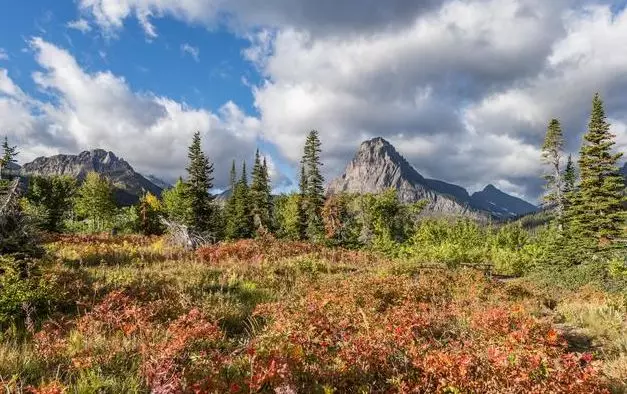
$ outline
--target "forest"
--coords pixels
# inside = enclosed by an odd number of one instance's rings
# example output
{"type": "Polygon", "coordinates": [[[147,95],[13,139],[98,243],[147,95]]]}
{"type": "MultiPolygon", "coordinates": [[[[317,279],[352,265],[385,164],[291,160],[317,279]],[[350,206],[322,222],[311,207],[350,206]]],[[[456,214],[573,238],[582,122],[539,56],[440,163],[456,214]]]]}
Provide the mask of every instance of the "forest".
{"type": "MultiPolygon", "coordinates": [[[[13,177],[5,170],[0,181],[0,385],[7,392],[30,393],[257,393],[386,393],[390,392],[489,393],[627,393],[627,204],[625,180],[619,169],[623,154],[615,151],[615,142],[599,94],[593,98],[589,123],[576,161],[564,152],[564,133],[558,119],[549,122],[541,152],[546,190],[540,212],[510,220],[481,222],[471,218],[424,215],[425,203],[401,204],[394,189],[378,194],[326,194],[321,159],[323,143],[315,130],[306,135],[297,192],[273,195],[267,161],[257,150],[252,164],[232,162],[229,189],[219,198],[212,193],[214,165],[203,151],[200,133],[196,133],[189,147],[186,175],[158,196],[146,191],[135,206],[117,206],[114,183],[94,171],[81,180],[66,176],[13,177]]],[[[4,139],[0,170],[17,162],[18,149],[4,139]]]]}

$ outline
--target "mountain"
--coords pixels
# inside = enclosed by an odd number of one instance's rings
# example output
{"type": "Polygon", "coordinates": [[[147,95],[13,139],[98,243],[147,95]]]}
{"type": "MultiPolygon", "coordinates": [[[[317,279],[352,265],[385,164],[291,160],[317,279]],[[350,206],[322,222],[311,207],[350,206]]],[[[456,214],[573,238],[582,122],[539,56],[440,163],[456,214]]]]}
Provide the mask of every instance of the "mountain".
{"type": "Polygon", "coordinates": [[[527,209],[532,205],[523,208],[520,204],[521,200],[506,194],[493,187],[489,187],[486,193],[481,193],[471,196],[463,187],[438,180],[423,178],[389,142],[379,137],[362,143],[354,157],[348,165],[343,175],[333,180],[327,188],[327,194],[348,193],[379,193],[391,188],[397,189],[399,198],[403,202],[408,203],[424,200],[428,201],[425,213],[429,214],[449,216],[466,216],[479,219],[496,218],[502,218],[509,212],[517,212],[527,209]]]}
{"type": "Polygon", "coordinates": [[[327,188],[327,194],[333,194],[345,192],[352,193],[379,193],[391,188],[397,189],[400,201],[407,203],[428,200],[425,212],[447,215],[466,215],[476,217],[486,216],[470,208],[468,193],[461,187],[440,181],[427,179],[420,175],[390,143],[379,137],[362,143],[354,157],[345,170],[344,174],[332,181],[327,188]]]}
{"type": "Polygon", "coordinates": [[[510,195],[503,192],[492,185],[487,185],[482,191],[474,193],[471,197],[471,204],[474,208],[490,212],[496,217],[505,219],[536,212],[539,208],[519,198],[510,195]]]}
{"type": "Polygon", "coordinates": [[[146,179],[163,190],[170,189],[173,185],[159,178],[154,175],[151,174],[143,177],[146,178],[146,179]]]}
{"type": "Polygon", "coordinates": [[[94,171],[111,180],[116,189],[115,198],[122,205],[133,205],[146,190],[158,196],[161,194],[162,188],[156,185],[138,173],[124,160],[118,157],[112,152],[99,149],[89,151],[84,151],[77,155],[62,154],[49,157],[40,157],[22,167],[22,175],[40,175],[44,176],[65,175],[75,177],[81,182],[88,173],[94,171]]]}

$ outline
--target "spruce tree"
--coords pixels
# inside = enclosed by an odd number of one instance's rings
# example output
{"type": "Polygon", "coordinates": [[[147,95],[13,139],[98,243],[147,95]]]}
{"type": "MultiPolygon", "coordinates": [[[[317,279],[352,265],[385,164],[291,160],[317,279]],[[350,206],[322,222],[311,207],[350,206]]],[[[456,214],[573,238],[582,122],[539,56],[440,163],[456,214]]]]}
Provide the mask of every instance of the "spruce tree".
{"type": "Polygon", "coordinates": [[[263,163],[263,173],[264,193],[264,197],[265,207],[267,214],[268,226],[271,231],[272,229],[272,213],[273,209],[272,192],[271,180],[269,175],[267,162],[264,156],[263,163]]]}
{"type": "Polygon", "coordinates": [[[322,216],[322,209],[325,201],[323,184],[324,180],[320,171],[322,164],[320,158],[321,144],[317,130],[312,130],[306,139],[303,158],[304,174],[305,183],[304,186],[305,213],[307,225],[306,230],[306,235],[309,240],[316,241],[323,237],[324,231],[322,216]]]}
{"type": "Polygon", "coordinates": [[[572,159],[572,155],[569,155],[565,169],[562,176],[563,182],[563,191],[562,191],[564,202],[564,221],[566,225],[571,221],[573,215],[573,211],[572,207],[576,197],[576,188],[577,176],[575,167],[574,163],[572,159]]]}
{"type": "Polygon", "coordinates": [[[575,187],[577,179],[576,169],[572,160],[572,155],[569,155],[568,157],[566,166],[563,175],[563,194],[564,196],[575,191],[575,187]]]}
{"type": "Polygon", "coordinates": [[[213,209],[213,196],[208,192],[213,186],[213,165],[205,155],[202,150],[200,132],[195,132],[188,154],[189,164],[187,168],[188,178],[187,182],[190,201],[192,210],[191,221],[192,226],[201,231],[205,231],[212,230],[211,226],[213,209]]]}
{"type": "Polygon", "coordinates": [[[306,177],[305,164],[301,163],[299,183],[298,203],[297,206],[298,229],[299,239],[304,240],[306,235],[305,231],[307,227],[307,218],[306,214],[307,210],[307,202],[306,198],[307,186],[307,181],[306,177]]]}
{"type": "Polygon", "coordinates": [[[256,150],[255,159],[252,176],[252,181],[250,189],[250,198],[251,206],[254,228],[257,233],[267,231],[269,227],[270,223],[269,196],[268,193],[267,176],[266,174],[267,168],[265,168],[261,161],[259,150],[256,150]]]}
{"type": "Polygon", "coordinates": [[[235,229],[233,238],[250,238],[253,233],[253,228],[250,199],[250,194],[247,177],[246,164],[244,161],[242,169],[242,174],[240,179],[237,183],[234,192],[234,225],[235,229]]]}
{"type": "Polygon", "coordinates": [[[230,195],[226,202],[224,214],[225,226],[225,237],[228,239],[235,239],[237,236],[235,205],[235,190],[237,185],[236,174],[235,160],[233,160],[231,169],[230,174],[230,181],[229,185],[230,195]]]}
{"type": "Polygon", "coordinates": [[[8,138],[6,135],[2,144],[2,155],[0,158],[0,181],[2,178],[3,171],[12,164],[17,162],[15,158],[18,154],[16,146],[10,146],[8,142],[8,138]]]}
{"type": "Polygon", "coordinates": [[[587,132],[584,136],[584,142],[581,148],[579,161],[580,179],[579,189],[573,202],[571,224],[573,232],[591,241],[595,245],[602,245],[619,237],[625,218],[625,212],[622,204],[623,200],[622,191],[624,187],[622,178],[619,173],[617,163],[622,153],[613,153],[612,148],[615,143],[614,136],[610,132],[610,126],[607,121],[601,98],[598,93],[594,97],[592,105],[592,112],[587,132]]]}
{"type": "Polygon", "coordinates": [[[542,155],[543,161],[550,169],[548,173],[543,176],[546,181],[547,194],[543,198],[548,205],[555,207],[556,211],[559,229],[561,229],[563,221],[564,206],[562,173],[560,168],[560,164],[562,156],[562,151],[564,140],[561,128],[560,123],[557,119],[552,119],[548,127],[544,142],[542,149],[542,155]]]}

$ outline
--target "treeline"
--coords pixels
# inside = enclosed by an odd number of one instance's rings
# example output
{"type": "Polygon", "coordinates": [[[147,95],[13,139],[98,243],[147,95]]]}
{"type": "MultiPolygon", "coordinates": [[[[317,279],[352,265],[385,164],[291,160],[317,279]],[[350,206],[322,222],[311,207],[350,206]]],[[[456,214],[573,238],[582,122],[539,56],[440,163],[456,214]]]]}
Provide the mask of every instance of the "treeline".
{"type": "MultiPolygon", "coordinates": [[[[625,247],[626,227],[624,184],[617,165],[622,154],[613,152],[615,142],[605,115],[601,99],[597,94],[593,100],[591,118],[582,143],[577,167],[570,156],[565,158],[563,133],[558,119],[550,121],[544,142],[542,160],[547,166],[545,205],[553,218],[549,226],[535,234],[523,234],[521,222],[504,226],[480,226],[467,220],[440,221],[417,218],[424,204],[404,205],[399,202],[394,191],[373,195],[337,195],[324,197],[320,138],[316,130],[308,133],[300,166],[299,188],[297,192],[273,196],[267,162],[257,151],[249,174],[246,162],[231,164],[228,197],[224,203],[209,192],[213,187],[214,166],[203,152],[200,134],[196,133],[189,148],[187,175],[160,196],[145,194],[136,206],[119,208],[114,204],[114,185],[96,173],[89,174],[80,186],[70,177],[32,177],[22,204],[24,211],[34,217],[41,228],[48,231],[91,232],[114,230],[123,233],[162,234],[165,230],[162,219],[182,224],[211,241],[235,240],[271,235],[282,239],[307,241],[345,247],[369,247],[393,256],[402,256],[434,261],[452,261],[493,262],[513,257],[495,250],[507,243],[506,249],[518,254],[518,272],[546,262],[576,264],[589,260],[592,255],[625,247]],[[431,252],[417,253],[418,249],[431,252]]],[[[1,165],[14,162],[17,151],[5,140],[1,165]]]]}
{"type": "Polygon", "coordinates": [[[554,259],[580,263],[591,258],[591,253],[613,248],[627,249],[627,218],[624,177],[619,172],[618,162],[623,154],[614,152],[615,137],[610,131],[610,125],[607,121],[601,97],[597,93],[593,99],[588,129],[583,138],[577,169],[570,155],[565,161],[563,130],[558,119],[550,120],[542,150],[543,161],[548,170],[545,175],[547,192],[544,197],[545,205],[554,212],[554,220],[550,223],[556,231],[554,259]],[[564,160],[566,164],[562,167],[564,160]]]}

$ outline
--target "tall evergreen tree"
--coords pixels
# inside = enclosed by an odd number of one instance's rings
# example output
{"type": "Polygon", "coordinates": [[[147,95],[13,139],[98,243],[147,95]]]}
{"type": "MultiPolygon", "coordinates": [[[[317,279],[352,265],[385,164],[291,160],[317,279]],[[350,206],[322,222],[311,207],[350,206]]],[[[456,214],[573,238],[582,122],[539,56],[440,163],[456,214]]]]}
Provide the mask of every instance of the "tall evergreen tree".
{"type": "Polygon", "coordinates": [[[190,201],[192,209],[191,221],[192,226],[199,230],[203,231],[212,230],[211,226],[213,209],[213,196],[208,192],[213,186],[213,165],[205,155],[202,150],[200,133],[196,132],[188,152],[189,164],[187,168],[188,176],[187,182],[190,201]]]}
{"type": "Polygon", "coordinates": [[[563,222],[564,205],[562,171],[561,173],[560,164],[562,157],[562,152],[564,141],[560,123],[557,119],[552,119],[548,127],[543,146],[542,151],[543,162],[549,166],[550,170],[545,176],[547,193],[544,197],[545,202],[556,209],[558,223],[560,230],[563,222]]]}
{"type": "Polygon", "coordinates": [[[564,196],[575,191],[575,187],[577,179],[576,169],[572,160],[572,155],[569,155],[567,161],[563,176],[563,192],[564,196]]]}
{"type": "Polygon", "coordinates": [[[320,158],[321,144],[317,130],[312,130],[306,139],[302,163],[304,167],[304,176],[305,182],[304,186],[305,214],[307,223],[306,232],[307,239],[314,241],[318,240],[324,236],[324,229],[322,217],[322,209],[325,201],[323,184],[324,180],[320,171],[322,164],[320,158]]]}
{"type": "Polygon", "coordinates": [[[242,168],[242,172],[240,180],[236,184],[234,192],[234,222],[235,230],[232,235],[232,238],[250,238],[253,233],[253,226],[250,199],[250,193],[248,183],[246,168],[246,164],[244,161],[242,168]]]}
{"type": "Polygon", "coordinates": [[[261,161],[259,150],[256,150],[255,159],[252,176],[252,181],[250,189],[250,197],[251,205],[254,227],[256,232],[262,231],[267,231],[270,225],[270,210],[266,170],[261,161]]]}
{"type": "Polygon", "coordinates": [[[573,202],[571,224],[573,232],[597,244],[602,244],[619,237],[625,218],[625,212],[622,204],[623,200],[622,191],[624,187],[617,164],[622,154],[612,152],[615,136],[610,133],[610,126],[607,121],[601,98],[598,93],[594,97],[592,105],[592,112],[587,132],[584,136],[584,142],[581,148],[579,161],[580,177],[579,189],[573,202]]]}
{"type": "Polygon", "coordinates": [[[263,162],[263,172],[264,194],[264,200],[266,205],[266,209],[268,218],[268,226],[272,231],[272,213],[273,209],[272,190],[271,181],[269,173],[267,164],[266,157],[264,157],[263,162]]]}
{"type": "Polygon", "coordinates": [[[298,233],[301,240],[305,239],[305,231],[307,227],[307,218],[306,214],[307,210],[307,201],[306,197],[307,189],[307,183],[305,165],[304,163],[301,163],[299,183],[299,192],[297,195],[297,203],[298,233]]]}
{"type": "Polygon", "coordinates": [[[8,141],[8,137],[6,135],[2,144],[2,155],[0,158],[0,179],[2,179],[2,175],[6,168],[12,164],[17,162],[15,158],[18,154],[16,146],[10,146],[8,141]]]}
{"type": "Polygon", "coordinates": [[[229,186],[230,194],[226,202],[225,207],[224,213],[225,227],[225,237],[228,239],[233,239],[237,238],[235,203],[235,194],[237,183],[237,176],[235,164],[235,160],[233,160],[231,169],[230,174],[230,181],[229,186]]]}
{"type": "Polygon", "coordinates": [[[569,155],[565,169],[563,173],[563,188],[564,210],[564,221],[567,226],[572,219],[574,202],[576,198],[576,188],[577,176],[575,167],[574,163],[572,159],[572,155],[569,155]]]}

